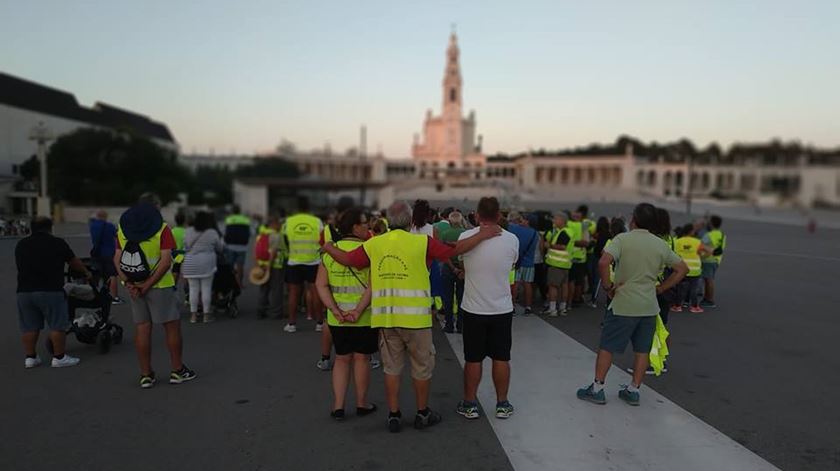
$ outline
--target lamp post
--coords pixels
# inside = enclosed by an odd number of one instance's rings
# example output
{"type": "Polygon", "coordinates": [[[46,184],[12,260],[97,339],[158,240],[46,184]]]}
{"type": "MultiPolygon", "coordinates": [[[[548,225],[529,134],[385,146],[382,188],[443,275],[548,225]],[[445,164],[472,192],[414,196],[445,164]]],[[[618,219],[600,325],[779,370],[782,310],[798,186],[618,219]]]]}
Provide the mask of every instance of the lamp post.
{"type": "Polygon", "coordinates": [[[30,140],[36,141],[38,147],[37,152],[40,170],[40,176],[39,191],[37,201],[37,215],[42,216],[49,217],[51,213],[50,203],[47,186],[47,159],[46,155],[47,143],[54,138],[51,131],[45,126],[43,122],[39,122],[36,126],[31,129],[29,137],[30,140]]]}

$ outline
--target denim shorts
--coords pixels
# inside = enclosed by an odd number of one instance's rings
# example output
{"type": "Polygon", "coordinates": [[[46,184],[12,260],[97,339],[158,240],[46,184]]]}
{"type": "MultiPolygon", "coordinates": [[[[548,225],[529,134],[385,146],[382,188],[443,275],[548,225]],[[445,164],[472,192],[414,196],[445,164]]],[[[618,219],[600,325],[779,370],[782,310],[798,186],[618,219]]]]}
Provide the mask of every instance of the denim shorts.
{"type": "Polygon", "coordinates": [[[656,326],[656,316],[635,317],[615,315],[611,310],[607,310],[603,323],[600,344],[600,349],[616,354],[624,353],[628,342],[632,342],[634,353],[650,353],[656,326]]]}
{"type": "Polygon", "coordinates": [[[714,280],[719,264],[717,263],[713,263],[704,262],[702,265],[702,279],[710,279],[714,280]]]}
{"type": "Polygon", "coordinates": [[[45,321],[52,331],[66,331],[70,326],[69,311],[64,291],[54,292],[29,292],[17,293],[17,300],[20,330],[24,333],[41,331],[44,327],[45,321]]]}
{"type": "Polygon", "coordinates": [[[517,269],[515,276],[515,281],[520,282],[531,283],[534,281],[535,271],[534,266],[526,267],[522,266],[517,269]]]}

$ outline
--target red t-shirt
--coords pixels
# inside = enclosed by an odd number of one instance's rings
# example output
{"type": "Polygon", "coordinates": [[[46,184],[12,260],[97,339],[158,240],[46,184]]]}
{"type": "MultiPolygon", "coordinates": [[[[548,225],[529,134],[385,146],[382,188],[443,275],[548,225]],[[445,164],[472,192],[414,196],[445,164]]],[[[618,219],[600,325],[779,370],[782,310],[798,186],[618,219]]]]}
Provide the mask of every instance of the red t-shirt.
{"type": "MultiPolygon", "coordinates": [[[[161,234],[160,243],[160,250],[174,250],[177,248],[175,239],[169,226],[167,225],[163,230],[161,234]]],[[[118,249],[122,249],[119,239],[118,237],[116,243],[118,249]]]]}
{"type": "MultiPolygon", "coordinates": [[[[431,265],[433,260],[446,261],[454,256],[454,247],[446,244],[429,236],[426,258],[427,266],[431,265]]],[[[348,253],[350,264],[352,267],[360,269],[370,266],[370,260],[362,245],[348,253]]]]}

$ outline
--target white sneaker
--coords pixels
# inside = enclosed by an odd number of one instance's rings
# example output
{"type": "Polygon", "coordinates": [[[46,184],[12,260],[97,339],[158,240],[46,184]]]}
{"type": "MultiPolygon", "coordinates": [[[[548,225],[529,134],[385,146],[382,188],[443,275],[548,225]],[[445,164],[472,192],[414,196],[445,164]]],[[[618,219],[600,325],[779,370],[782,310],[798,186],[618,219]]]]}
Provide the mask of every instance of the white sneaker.
{"type": "Polygon", "coordinates": [[[563,316],[568,316],[570,310],[568,307],[561,309],[560,314],[563,316]]]}
{"type": "Polygon", "coordinates": [[[69,355],[65,354],[63,358],[60,359],[53,357],[51,364],[51,367],[55,368],[70,367],[78,365],[80,363],[80,359],[69,355]]]}
{"type": "Polygon", "coordinates": [[[27,357],[25,360],[25,368],[28,369],[37,367],[41,365],[42,364],[42,360],[38,357],[37,356],[33,358],[27,357]]]}
{"type": "Polygon", "coordinates": [[[317,323],[315,327],[315,331],[318,332],[322,332],[324,327],[323,323],[317,323]]]}
{"type": "Polygon", "coordinates": [[[553,317],[551,318],[558,317],[558,311],[556,310],[548,310],[550,311],[546,311],[545,314],[548,317],[553,317]]]}
{"type": "Polygon", "coordinates": [[[292,324],[287,324],[283,329],[285,332],[290,333],[295,333],[297,330],[296,325],[292,324]]]}

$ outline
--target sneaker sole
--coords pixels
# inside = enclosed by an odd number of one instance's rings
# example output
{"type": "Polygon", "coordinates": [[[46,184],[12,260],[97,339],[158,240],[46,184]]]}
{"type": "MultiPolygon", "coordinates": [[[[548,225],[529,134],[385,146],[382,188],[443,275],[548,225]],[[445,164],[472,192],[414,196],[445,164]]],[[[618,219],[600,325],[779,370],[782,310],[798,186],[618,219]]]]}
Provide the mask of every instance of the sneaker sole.
{"type": "Polygon", "coordinates": [[[74,362],[76,363],[62,364],[51,364],[51,367],[54,368],[64,368],[78,366],[80,362],[74,362]]]}
{"type": "Polygon", "coordinates": [[[177,380],[170,378],[169,380],[169,384],[180,384],[191,381],[192,380],[196,378],[196,376],[190,376],[192,377],[182,378],[178,380],[177,380]]]}
{"type": "Polygon", "coordinates": [[[498,412],[494,415],[499,419],[507,419],[511,417],[514,413],[512,412],[506,413],[508,412],[501,412],[503,413],[498,412]]]}
{"type": "Polygon", "coordinates": [[[626,399],[620,399],[628,405],[635,407],[638,407],[640,404],[640,402],[633,402],[626,399]]]}
{"type": "Polygon", "coordinates": [[[584,397],[578,396],[578,399],[595,404],[600,405],[604,405],[608,402],[605,400],[601,400],[593,398],[588,396],[584,397]]]}
{"type": "Polygon", "coordinates": [[[142,384],[140,386],[141,389],[149,389],[153,387],[155,383],[153,381],[152,383],[148,383],[142,384]]]}
{"type": "Polygon", "coordinates": [[[480,413],[469,413],[456,410],[457,413],[462,416],[469,420],[474,420],[480,418],[480,413]]]}

